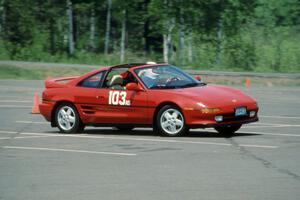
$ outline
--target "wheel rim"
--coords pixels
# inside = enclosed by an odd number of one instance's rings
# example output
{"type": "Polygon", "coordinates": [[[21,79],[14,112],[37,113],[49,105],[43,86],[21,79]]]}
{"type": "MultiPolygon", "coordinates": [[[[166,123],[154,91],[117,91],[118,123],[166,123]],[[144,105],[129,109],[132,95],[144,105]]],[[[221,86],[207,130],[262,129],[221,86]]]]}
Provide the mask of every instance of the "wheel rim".
{"type": "Polygon", "coordinates": [[[184,119],[182,115],[178,110],[174,109],[169,109],[165,111],[164,112],[161,116],[160,123],[163,130],[167,133],[171,135],[174,135],[180,132],[182,129],[184,125],[184,119]]]}
{"type": "Polygon", "coordinates": [[[58,123],[61,128],[66,131],[68,131],[72,129],[74,127],[75,123],[75,118],[76,118],[75,114],[74,109],[68,106],[61,107],[58,113],[58,123]]]}

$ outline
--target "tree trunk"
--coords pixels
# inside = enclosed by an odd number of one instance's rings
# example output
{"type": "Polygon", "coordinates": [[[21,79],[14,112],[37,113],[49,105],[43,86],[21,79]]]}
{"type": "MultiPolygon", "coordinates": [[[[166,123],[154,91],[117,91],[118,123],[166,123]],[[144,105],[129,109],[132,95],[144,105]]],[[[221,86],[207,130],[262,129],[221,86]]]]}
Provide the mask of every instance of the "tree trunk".
{"type": "Polygon", "coordinates": [[[125,58],[125,46],[126,30],[126,17],[127,19],[126,9],[124,9],[123,12],[122,28],[121,35],[121,41],[120,48],[121,46],[120,53],[120,62],[123,63],[125,58]]]}
{"type": "Polygon", "coordinates": [[[175,25],[174,20],[172,19],[170,20],[168,20],[165,24],[167,31],[167,33],[163,34],[163,52],[164,62],[169,62],[170,58],[172,58],[173,53],[172,38],[172,31],[175,25]]]}
{"type": "Polygon", "coordinates": [[[164,62],[168,63],[169,48],[168,45],[168,34],[163,34],[163,56],[164,62]]]}
{"type": "Polygon", "coordinates": [[[96,4],[92,3],[91,13],[90,20],[90,42],[89,47],[90,45],[90,50],[94,52],[96,47],[95,42],[95,7],[94,9],[95,5],[96,4]]]}
{"type": "Polygon", "coordinates": [[[69,48],[67,49],[69,49],[69,53],[70,55],[74,55],[75,51],[74,33],[73,20],[73,8],[71,0],[67,0],[67,7],[68,23],[69,27],[68,32],[68,39],[69,43],[68,44],[69,48]]]}
{"type": "MultiPolygon", "coordinates": [[[[143,37],[144,49],[145,53],[149,53],[150,52],[150,48],[151,42],[149,37],[150,29],[150,20],[148,16],[146,14],[146,19],[144,19],[144,25],[143,30],[144,28],[143,37]]],[[[150,0],[144,0],[143,4],[143,9],[145,13],[148,13],[148,6],[150,2],[150,0]]]]}
{"type": "Polygon", "coordinates": [[[217,29],[217,48],[216,59],[216,63],[218,66],[222,65],[222,61],[221,57],[222,51],[222,39],[223,35],[222,30],[223,32],[222,28],[223,29],[222,19],[219,19],[217,29]]]}
{"type": "Polygon", "coordinates": [[[5,24],[6,18],[4,4],[5,4],[5,0],[1,0],[3,1],[0,1],[0,18],[1,16],[0,21],[0,37],[4,37],[3,34],[4,34],[3,31],[5,24]]]}
{"type": "Polygon", "coordinates": [[[190,65],[193,61],[193,33],[191,29],[188,36],[189,37],[188,40],[188,59],[190,65]]]}
{"type": "Polygon", "coordinates": [[[56,51],[55,40],[55,29],[54,24],[55,22],[52,17],[50,18],[48,24],[49,22],[49,36],[50,42],[49,40],[50,44],[50,51],[51,55],[54,55],[56,51]]]}
{"type": "Polygon", "coordinates": [[[106,27],[105,41],[104,46],[104,53],[107,54],[108,54],[109,46],[110,35],[111,21],[111,8],[112,0],[107,0],[107,12],[106,27]]]}
{"type": "Polygon", "coordinates": [[[184,54],[185,50],[185,35],[184,30],[185,32],[184,28],[185,30],[184,22],[185,24],[182,12],[182,9],[180,9],[180,16],[179,33],[179,50],[178,48],[179,56],[179,61],[181,65],[185,65],[185,58],[184,54]]]}

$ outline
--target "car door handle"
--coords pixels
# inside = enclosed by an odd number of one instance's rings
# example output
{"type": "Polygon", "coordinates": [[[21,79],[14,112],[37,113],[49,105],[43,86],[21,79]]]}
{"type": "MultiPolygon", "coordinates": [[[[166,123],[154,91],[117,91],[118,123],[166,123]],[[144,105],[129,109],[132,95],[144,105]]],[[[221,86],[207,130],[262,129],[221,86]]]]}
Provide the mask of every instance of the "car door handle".
{"type": "Polygon", "coordinates": [[[96,96],[97,99],[104,99],[104,96],[96,96]]]}

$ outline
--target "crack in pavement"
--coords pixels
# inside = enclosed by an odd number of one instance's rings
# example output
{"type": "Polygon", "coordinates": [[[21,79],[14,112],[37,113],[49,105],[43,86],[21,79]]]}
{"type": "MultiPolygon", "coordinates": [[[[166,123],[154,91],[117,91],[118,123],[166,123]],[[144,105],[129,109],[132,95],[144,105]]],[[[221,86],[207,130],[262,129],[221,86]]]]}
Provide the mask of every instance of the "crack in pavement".
{"type": "Polygon", "coordinates": [[[232,147],[234,147],[239,150],[240,154],[247,156],[261,163],[264,167],[269,169],[273,169],[282,174],[288,175],[288,176],[293,178],[298,181],[300,181],[300,176],[297,174],[287,169],[280,168],[276,166],[271,162],[254,154],[250,151],[245,148],[246,147],[240,146],[235,140],[234,142],[233,138],[226,138],[227,141],[231,144],[232,144],[232,147]]]}
{"type": "Polygon", "coordinates": [[[5,149],[1,147],[5,146],[9,146],[6,144],[4,144],[4,142],[8,142],[6,143],[10,144],[10,141],[19,136],[19,134],[20,136],[22,132],[34,124],[32,123],[28,124],[27,124],[23,127],[18,130],[15,131],[16,133],[10,135],[9,139],[5,140],[3,140],[3,145],[2,143],[0,146],[0,151],[3,150],[5,149]]]}

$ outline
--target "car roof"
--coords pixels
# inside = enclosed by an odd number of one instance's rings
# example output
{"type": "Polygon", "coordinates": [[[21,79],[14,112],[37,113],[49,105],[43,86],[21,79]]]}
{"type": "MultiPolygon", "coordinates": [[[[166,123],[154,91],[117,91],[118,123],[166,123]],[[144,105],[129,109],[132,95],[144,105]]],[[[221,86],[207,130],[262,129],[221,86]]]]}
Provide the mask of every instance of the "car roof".
{"type": "Polygon", "coordinates": [[[111,66],[110,68],[131,68],[135,69],[149,66],[157,66],[168,65],[168,63],[153,63],[148,62],[146,63],[133,63],[123,64],[111,66]]]}

